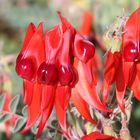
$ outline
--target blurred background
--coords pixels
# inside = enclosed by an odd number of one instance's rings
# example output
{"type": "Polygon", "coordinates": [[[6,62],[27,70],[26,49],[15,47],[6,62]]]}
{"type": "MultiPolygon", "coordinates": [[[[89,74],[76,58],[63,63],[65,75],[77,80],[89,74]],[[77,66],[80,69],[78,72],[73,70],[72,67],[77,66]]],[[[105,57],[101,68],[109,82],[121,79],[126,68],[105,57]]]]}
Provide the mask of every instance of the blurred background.
{"type": "MultiPolygon", "coordinates": [[[[64,16],[78,29],[79,29],[82,18],[84,11],[89,10],[93,13],[93,27],[96,33],[102,38],[108,27],[113,23],[117,16],[128,15],[136,9],[140,4],[138,0],[0,0],[0,94],[4,94],[8,96],[6,96],[6,104],[8,104],[10,100],[13,96],[22,94],[22,80],[16,75],[14,67],[16,58],[19,51],[20,51],[25,34],[27,26],[31,22],[35,23],[36,27],[42,20],[44,22],[44,26],[45,30],[51,28],[55,25],[59,23],[59,19],[55,11],[61,11],[64,16]]],[[[0,140],[29,140],[33,139],[34,134],[30,132],[23,135],[16,134],[11,132],[12,121],[7,123],[0,123],[0,140]]],[[[133,103],[133,111],[130,122],[129,127],[131,131],[131,135],[137,139],[140,139],[140,104],[134,98],[133,103]]],[[[22,101],[20,98],[20,103],[18,106],[19,113],[23,105],[22,101]]],[[[41,140],[47,140],[46,136],[41,138],[41,140]]]]}

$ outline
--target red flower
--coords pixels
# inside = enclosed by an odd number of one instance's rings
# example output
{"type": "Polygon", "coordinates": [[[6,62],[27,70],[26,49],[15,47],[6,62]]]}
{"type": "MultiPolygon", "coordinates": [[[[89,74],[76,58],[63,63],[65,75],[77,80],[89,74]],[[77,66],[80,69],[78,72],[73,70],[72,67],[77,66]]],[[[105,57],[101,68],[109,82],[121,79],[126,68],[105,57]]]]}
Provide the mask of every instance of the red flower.
{"type": "Polygon", "coordinates": [[[116,137],[106,135],[101,133],[97,131],[93,132],[89,134],[82,137],[81,140],[122,140],[119,138],[114,138],[116,137]]]}
{"type": "Polygon", "coordinates": [[[97,94],[96,89],[96,81],[93,74],[92,70],[93,58],[95,50],[93,44],[88,41],[79,33],[75,29],[67,20],[58,13],[61,19],[61,23],[50,30],[44,36],[42,22],[37,28],[31,23],[28,28],[24,42],[20,53],[17,59],[16,64],[16,71],[19,76],[23,78],[23,93],[24,103],[28,105],[28,118],[27,123],[25,127],[21,132],[22,133],[30,129],[40,116],[41,117],[40,122],[38,126],[38,131],[36,136],[38,137],[42,131],[51,113],[54,104],[55,104],[56,112],[59,122],[63,130],[66,137],[71,138],[67,131],[66,120],[66,109],[70,99],[72,89],[72,99],[74,103],[79,111],[85,118],[93,123],[97,123],[91,117],[88,108],[87,102],[94,107],[100,110],[109,111],[101,102],[97,94]]]}
{"type": "MultiPolygon", "coordinates": [[[[93,18],[94,20],[93,15],[94,14],[90,11],[85,11],[83,15],[81,24],[80,29],[79,28],[81,34],[88,40],[92,42],[94,45],[95,43],[95,48],[97,49],[98,47],[102,49],[103,50],[104,50],[100,44],[98,42],[97,36],[95,32],[92,28],[93,18]]],[[[99,71],[103,70],[102,69],[102,63],[100,57],[99,58],[98,54],[96,50],[94,57],[93,65],[94,65],[93,69],[95,77],[98,79],[96,80],[100,80],[100,75],[99,71]]]]}
{"type": "Polygon", "coordinates": [[[124,110],[124,97],[125,91],[127,87],[131,89],[133,92],[135,97],[139,100],[140,100],[140,96],[139,94],[140,90],[139,85],[139,81],[140,73],[139,75],[140,66],[139,61],[140,55],[139,51],[140,47],[139,42],[140,44],[140,25],[139,27],[140,22],[139,20],[140,8],[139,8],[129,17],[128,21],[127,21],[123,31],[124,32],[122,38],[122,47],[120,52],[115,52],[114,54],[110,52],[107,55],[107,57],[105,65],[104,82],[103,87],[103,91],[104,101],[107,98],[110,87],[113,83],[114,82],[116,82],[116,94],[119,105],[121,108],[123,112],[124,110]]]}
{"type": "MultiPolygon", "coordinates": [[[[76,70],[77,70],[79,77],[78,81],[74,88],[72,89],[72,93],[71,97],[75,106],[82,116],[92,123],[95,123],[91,117],[89,111],[89,105],[90,105],[103,111],[109,111],[101,102],[98,96],[98,94],[96,90],[97,84],[96,79],[97,75],[95,75],[95,72],[97,68],[96,62],[99,62],[96,60],[99,60],[96,54],[95,56],[90,59],[87,63],[83,63],[77,59],[75,59],[74,64],[76,70]]],[[[92,18],[92,14],[88,11],[84,13],[83,21],[81,26],[80,28],[80,32],[84,37],[88,39],[88,36],[89,38],[91,32],[92,18]]]]}

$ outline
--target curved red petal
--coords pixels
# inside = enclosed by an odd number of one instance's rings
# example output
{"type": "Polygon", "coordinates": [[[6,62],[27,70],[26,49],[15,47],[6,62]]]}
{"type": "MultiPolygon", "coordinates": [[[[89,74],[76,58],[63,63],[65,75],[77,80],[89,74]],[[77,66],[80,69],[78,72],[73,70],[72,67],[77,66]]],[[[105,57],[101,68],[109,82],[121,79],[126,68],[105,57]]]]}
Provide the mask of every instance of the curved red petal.
{"type": "Polygon", "coordinates": [[[47,85],[42,85],[42,93],[41,104],[41,108],[42,110],[48,107],[50,103],[51,99],[55,98],[54,97],[54,95],[56,87],[55,86],[47,85]]]}
{"type": "Polygon", "coordinates": [[[53,28],[46,33],[45,38],[45,49],[46,59],[48,62],[49,63],[54,63],[55,60],[61,48],[62,43],[63,39],[62,37],[62,33],[60,33],[60,29],[59,26],[57,26],[53,28]]]}
{"type": "Polygon", "coordinates": [[[27,123],[23,130],[20,132],[21,134],[27,131],[32,127],[39,117],[41,113],[41,100],[42,92],[41,85],[39,84],[34,84],[33,93],[33,95],[31,103],[28,107],[28,118],[27,123]]]}
{"type": "Polygon", "coordinates": [[[119,52],[112,53],[110,50],[107,54],[107,57],[105,62],[105,66],[104,77],[102,91],[103,89],[103,102],[105,103],[108,97],[109,92],[110,88],[110,86],[114,83],[112,82],[116,82],[115,81],[117,70],[118,72],[120,68],[119,67],[119,66],[122,61],[121,53],[119,52]]]}
{"type": "Polygon", "coordinates": [[[135,66],[134,62],[129,62],[123,61],[123,65],[122,63],[123,67],[124,80],[126,85],[129,85],[129,81],[130,83],[132,78],[133,78],[133,74],[135,71],[135,66]]]}
{"type": "Polygon", "coordinates": [[[101,59],[100,56],[95,52],[93,63],[92,66],[93,64],[93,72],[95,73],[95,77],[99,80],[100,80],[100,72],[103,68],[102,65],[102,59],[101,61],[102,57],[101,59]]]}
{"type": "Polygon", "coordinates": [[[85,103],[85,100],[83,100],[76,89],[72,89],[72,91],[71,98],[76,108],[83,117],[89,121],[94,124],[96,124],[96,122],[91,116],[89,109],[89,106],[86,101],[85,103]]]}
{"type": "Polygon", "coordinates": [[[79,93],[82,98],[89,104],[93,107],[95,107],[95,108],[105,112],[109,112],[112,110],[107,109],[105,105],[100,101],[98,94],[96,90],[96,86],[91,87],[93,88],[89,87],[90,86],[86,83],[85,82],[84,80],[83,82],[77,83],[76,86],[75,86],[79,93]],[[82,83],[84,84],[81,84],[82,83]]]}
{"type": "Polygon", "coordinates": [[[86,63],[82,63],[82,66],[85,74],[85,78],[90,86],[92,87],[92,85],[97,85],[97,81],[95,76],[94,73],[94,63],[95,59],[93,58],[91,59],[86,63]]]}
{"type": "Polygon", "coordinates": [[[36,59],[37,67],[41,64],[39,63],[42,63],[45,57],[45,53],[44,40],[43,25],[41,22],[40,24],[36,30],[36,31],[33,36],[28,45],[27,49],[26,49],[24,54],[23,55],[24,59],[26,57],[34,57],[36,59]]]}
{"type": "Polygon", "coordinates": [[[90,82],[89,84],[88,82],[85,75],[88,74],[84,72],[85,65],[84,68],[82,62],[78,61],[78,63],[75,63],[75,66],[78,72],[79,78],[79,79],[76,85],[75,86],[78,91],[80,95],[87,103],[96,108],[103,111],[107,111],[107,112],[111,110],[107,109],[105,105],[103,104],[102,103],[99,98],[98,94],[96,90],[96,86],[93,82],[92,87],[91,86],[90,82]]]}
{"type": "Polygon", "coordinates": [[[140,80],[140,63],[137,63],[136,65],[136,69],[139,80],[140,80]]]}
{"type": "Polygon", "coordinates": [[[110,88],[111,85],[104,79],[103,81],[102,88],[102,100],[105,105],[108,97],[108,96],[110,88]]]}
{"type": "Polygon", "coordinates": [[[26,34],[24,40],[21,51],[22,52],[27,48],[28,44],[30,41],[32,37],[36,30],[36,28],[34,24],[32,23],[31,22],[28,26],[26,34]]]}
{"type": "Polygon", "coordinates": [[[125,111],[124,108],[124,98],[126,86],[124,78],[124,75],[122,67],[122,63],[120,63],[119,67],[116,73],[116,96],[118,103],[120,107],[123,112],[125,111]]]}
{"type": "Polygon", "coordinates": [[[21,59],[23,55],[23,54],[27,48],[29,43],[35,32],[36,28],[33,23],[30,23],[28,26],[26,34],[24,40],[21,50],[16,60],[16,64],[17,62],[18,64],[21,59]]]}
{"type": "Polygon", "coordinates": [[[24,79],[23,82],[23,95],[24,103],[28,105],[30,105],[32,100],[33,95],[33,91],[34,83],[33,83],[29,81],[24,79]]]}
{"type": "Polygon", "coordinates": [[[97,131],[93,132],[87,135],[82,137],[81,140],[121,140],[121,139],[110,136],[103,134],[97,131]]]}
{"type": "MultiPolygon", "coordinates": [[[[34,68],[34,72],[35,74],[33,76],[33,80],[37,79],[36,78],[36,75],[37,69],[42,62],[44,61],[45,57],[45,52],[44,48],[45,50],[44,41],[43,27],[42,23],[41,23],[36,30],[31,39],[26,47],[27,48],[23,51],[21,51],[21,55],[22,54],[20,59],[18,62],[19,64],[20,60],[25,59],[28,58],[26,59],[30,58],[34,64],[33,63],[34,68]]],[[[17,66],[18,68],[18,63],[17,66]]]]}
{"type": "Polygon", "coordinates": [[[60,25],[62,29],[61,29],[63,33],[68,29],[72,27],[72,25],[67,21],[65,17],[62,16],[60,12],[58,12],[59,18],[60,16],[61,24],[60,25]]]}
{"type": "Polygon", "coordinates": [[[38,130],[36,136],[36,138],[39,137],[39,136],[41,133],[51,113],[53,108],[55,95],[55,87],[51,86],[45,86],[44,84],[43,88],[43,92],[41,105],[42,107],[41,114],[41,118],[40,122],[38,126],[38,130]]]}
{"type": "Polygon", "coordinates": [[[56,113],[58,118],[58,120],[62,129],[64,132],[64,134],[68,136],[68,134],[66,124],[66,111],[70,98],[70,88],[67,86],[59,86],[61,87],[57,87],[56,91],[55,102],[56,113]]]}
{"type": "Polygon", "coordinates": [[[70,57],[71,53],[71,39],[72,35],[71,37],[72,33],[71,35],[71,30],[68,29],[68,31],[67,29],[63,35],[63,46],[62,44],[61,49],[59,57],[58,56],[59,62],[60,64],[66,66],[71,63],[70,57]]]}
{"type": "Polygon", "coordinates": [[[140,81],[137,74],[136,75],[136,76],[131,86],[132,87],[130,87],[133,92],[134,95],[137,99],[138,100],[140,101],[140,86],[139,85],[140,81]]]}
{"type": "Polygon", "coordinates": [[[74,43],[73,52],[76,57],[81,61],[86,63],[87,61],[93,57],[95,52],[95,48],[93,44],[89,41],[85,39],[84,40],[84,36],[83,38],[79,33],[76,33],[74,43]]]}
{"type": "Polygon", "coordinates": [[[61,37],[60,39],[61,35],[60,31],[59,26],[55,26],[55,27],[49,30],[46,34],[45,40],[47,41],[46,44],[47,45],[49,46],[45,48],[46,52],[46,54],[49,50],[46,49],[56,48],[60,45],[59,44],[61,37]]]}
{"type": "Polygon", "coordinates": [[[109,51],[107,54],[107,57],[105,63],[104,80],[105,79],[106,80],[109,85],[110,85],[114,82],[115,76],[115,70],[116,72],[115,65],[114,54],[109,51]]]}
{"type": "Polygon", "coordinates": [[[139,48],[140,32],[140,25],[139,27],[140,23],[140,19],[139,21],[140,17],[140,6],[138,9],[131,14],[127,22],[126,23],[125,27],[124,28],[124,33],[122,39],[122,44],[123,50],[130,42],[134,44],[136,45],[134,46],[138,49],[138,53],[140,48],[139,48]]]}

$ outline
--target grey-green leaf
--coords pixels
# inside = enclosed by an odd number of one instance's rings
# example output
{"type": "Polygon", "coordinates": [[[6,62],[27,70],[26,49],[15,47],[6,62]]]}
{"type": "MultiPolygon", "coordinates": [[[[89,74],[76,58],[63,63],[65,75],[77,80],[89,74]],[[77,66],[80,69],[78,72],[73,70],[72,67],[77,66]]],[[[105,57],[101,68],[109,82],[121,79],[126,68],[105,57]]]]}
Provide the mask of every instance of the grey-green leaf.
{"type": "Polygon", "coordinates": [[[16,123],[13,129],[14,132],[17,132],[21,130],[25,124],[26,123],[26,119],[22,118],[18,118],[20,119],[17,119],[16,123]]]}
{"type": "Polygon", "coordinates": [[[38,129],[37,126],[37,122],[36,125],[35,123],[31,129],[32,133],[35,134],[36,134],[38,129]]]}
{"type": "Polygon", "coordinates": [[[11,101],[10,104],[10,108],[11,112],[15,113],[20,99],[20,96],[19,95],[15,96],[11,101]]]}
{"type": "Polygon", "coordinates": [[[28,106],[24,106],[22,110],[22,113],[24,117],[27,117],[28,116],[27,107],[28,106]]]}
{"type": "Polygon", "coordinates": [[[3,110],[3,108],[5,101],[5,95],[1,95],[0,98],[0,110],[3,110]]]}
{"type": "Polygon", "coordinates": [[[6,112],[1,115],[0,116],[0,122],[4,122],[10,119],[11,117],[12,119],[12,114],[11,114],[7,112],[6,112]]]}

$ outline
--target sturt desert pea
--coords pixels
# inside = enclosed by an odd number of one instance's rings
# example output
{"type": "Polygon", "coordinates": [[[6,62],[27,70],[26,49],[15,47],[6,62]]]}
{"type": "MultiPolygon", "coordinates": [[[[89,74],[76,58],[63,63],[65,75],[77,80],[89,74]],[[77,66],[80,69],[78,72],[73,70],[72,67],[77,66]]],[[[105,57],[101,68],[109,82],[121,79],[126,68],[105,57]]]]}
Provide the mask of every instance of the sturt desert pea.
{"type": "Polygon", "coordinates": [[[22,48],[17,58],[16,63],[16,71],[19,76],[23,78],[23,96],[24,102],[28,107],[28,119],[26,125],[20,133],[23,133],[30,129],[38,119],[40,116],[40,121],[38,127],[38,131],[35,137],[38,137],[42,131],[52,111],[54,104],[56,109],[56,113],[61,127],[63,131],[65,136],[69,139],[71,139],[68,133],[66,123],[66,111],[71,95],[71,89],[74,97],[72,98],[75,103],[79,103],[79,107],[77,104],[76,106],[80,113],[87,119],[93,123],[97,122],[91,117],[89,112],[87,109],[87,103],[90,99],[90,104],[97,109],[104,111],[109,111],[101,102],[96,92],[96,84],[91,86],[92,83],[96,83],[92,72],[92,68],[93,58],[95,51],[94,45],[83,37],[59,12],[58,14],[61,20],[60,24],[49,30],[44,35],[43,28],[43,23],[40,23],[38,27],[36,28],[33,23],[29,24],[27,31],[22,48]],[[79,90],[79,86],[83,88],[85,92],[79,90]]]}
{"type": "Polygon", "coordinates": [[[93,132],[89,134],[82,137],[81,140],[122,140],[119,138],[114,138],[116,137],[106,135],[101,133],[97,131],[93,132]]]}
{"type": "Polygon", "coordinates": [[[106,61],[105,66],[104,78],[103,89],[103,100],[106,101],[106,99],[107,99],[110,87],[115,81],[116,85],[116,95],[118,103],[123,112],[124,110],[124,97],[126,89],[127,88],[129,88],[133,93],[134,97],[136,97],[139,101],[140,99],[140,93],[139,95],[140,89],[139,85],[140,61],[140,51],[139,53],[140,45],[140,15],[139,17],[140,11],[140,7],[130,15],[128,20],[127,20],[122,32],[123,32],[122,37],[122,42],[120,51],[112,53],[111,51],[108,52],[106,61]]]}
{"type": "MultiPolygon", "coordinates": [[[[102,49],[102,44],[101,46],[97,38],[97,35],[94,29],[93,25],[94,21],[94,17],[92,12],[88,10],[84,12],[83,15],[81,23],[79,30],[79,31],[84,37],[95,45],[95,50],[94,61],[93,66],[94,64],[94,74],[97,80],[100,80],[100,72],[102,68],[102,64],[101,59],[98,55],[98,48],[102,49]]],[[[101,39],[100,40],[101,42],[101,39]]],[[[103,50],[104,52],[104,49],[103,50]]]]}
{"type": "MultiPolygon", "coordinates": [[[[101,102],[98,96],[97,89],[97,83],[96,79],[95,70],[96,65],[95,62],[97,59],[97,55],[93,57],[86,63],[83,63],[76,58],[75,57],[74,65],[76,70],[77,70],[79,78],[77,79],[79,79],[77,83],[73,89],[72,90],[72,97],[71,95],[74,104],[78,110],[81,114],[83,116],[88,120],[91,122],[92,122],[89,111],[88,112],[89,105],[96,108],[100,108],[100,110],[105,111],[109,111],[108,109],[104,107],[104,106],[101,102]],[[78,101],[80,101],[80,98],[81,98],[81,104],[78,102],[77,101],[77,99],[75,98],[79,98],[79,100],[78,101]],[[85,108],[85,111],[83,111],[83,108],[85,108]],[[86,106],[86,108],[84,107],[82,106],[86,106]]],[[[90,11],[88,11],[84,13],[84,16],[83,21],[80,28],[80,32],[84,37],[88,39],[89,36],[91,31],[92,19],[92,15],[90,11]],[[86,21],[85,19],[86,17],[86,21]]]]}

